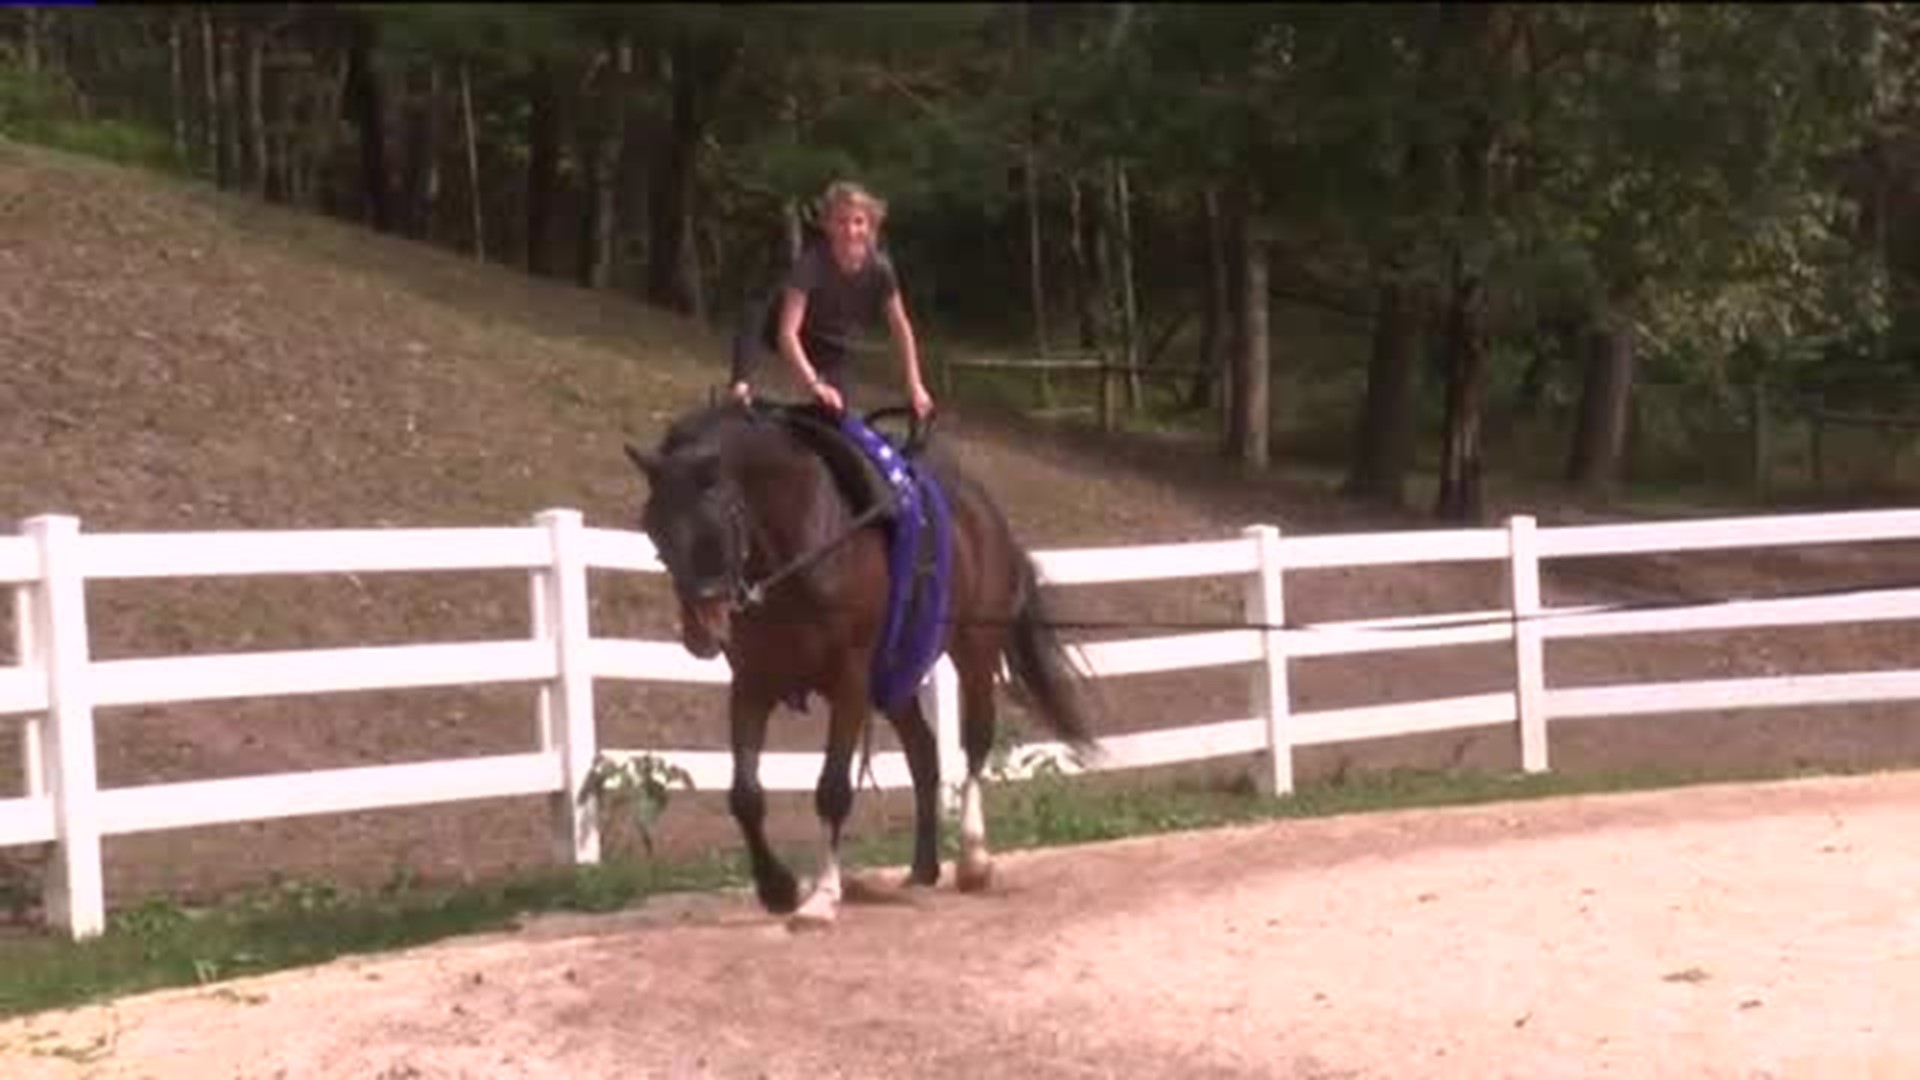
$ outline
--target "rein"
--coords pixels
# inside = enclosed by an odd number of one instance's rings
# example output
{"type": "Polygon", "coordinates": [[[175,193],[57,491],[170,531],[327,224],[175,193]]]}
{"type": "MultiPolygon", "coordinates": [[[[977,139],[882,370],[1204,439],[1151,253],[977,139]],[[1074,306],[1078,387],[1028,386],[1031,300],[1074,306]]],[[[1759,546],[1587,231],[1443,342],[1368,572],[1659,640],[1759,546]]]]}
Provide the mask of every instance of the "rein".
{"type": "MultiPolygon", "coordinates": [[[[737,575],[732,604],[734,612],[747,611],[764,603],[767,591],[790,577],[803,572],[849,540],[862,529],[893,508],[899,497],[899,491],[894,491],[871,508],[855,517],[832,539],[792,559],[756,582],[746,582],[737,575]]],[[[736,504],[734,513],[737,523],[746,517],[746,511],[736,504]]]]}
{"type": "MultiPolygon", "coordinates": [[[[896,507],[902,495],[900,488],[890,486],[887,495],[867,510],[857,515],[833,538],[811,550],[793,558],[755,583],[742,580],[742,574],[736,574],[731,605],[735,613],[745,612],[762,605],[769,590],[791,577],[803,572],[831,553],[863,529],[896,507]]],[[[750,536],[740,535],[750,533],[747,510],[736,496],[732,510],[737,538],[750,541],[750,536]]],[[[914,450],[925,446],[928,433],[918,428],[917,424],[901,453],[905,457],[912,457],[914,450]]],[[[869,415],[869,421],[879,416],[909,411],[890,407],[869,415]]],[[[749,546],[742,543],[741,560],[744,565],[749,546]]]]}

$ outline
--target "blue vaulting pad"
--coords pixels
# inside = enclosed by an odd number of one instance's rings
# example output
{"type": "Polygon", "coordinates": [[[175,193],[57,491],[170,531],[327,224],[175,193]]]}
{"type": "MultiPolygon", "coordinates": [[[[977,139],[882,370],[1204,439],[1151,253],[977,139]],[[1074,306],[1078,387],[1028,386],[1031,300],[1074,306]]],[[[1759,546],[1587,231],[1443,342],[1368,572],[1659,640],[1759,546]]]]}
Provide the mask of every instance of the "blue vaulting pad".
{"type": "Polygon", "coordinates": [[[886,524],[889,534],[889,597],[881,632],[872,658],[870,699],[876,708],[885,711],[903,704],[918,688],[942,652],[951,597],[952,519],[947,496],[930,470],[923,469],[860,419],[849,414],[840,419],[841,432],[863,451],[891,487],[895,504],[886,524]]]}

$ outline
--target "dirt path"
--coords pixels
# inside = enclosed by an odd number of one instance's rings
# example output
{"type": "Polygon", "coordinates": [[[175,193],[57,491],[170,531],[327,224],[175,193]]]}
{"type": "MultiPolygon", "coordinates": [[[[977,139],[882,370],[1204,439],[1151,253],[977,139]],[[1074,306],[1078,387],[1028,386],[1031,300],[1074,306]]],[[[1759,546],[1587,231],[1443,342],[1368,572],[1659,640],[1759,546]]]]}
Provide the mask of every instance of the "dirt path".
{"type": "Polygon", "coordinates": [[[1920,1073],[1920,1032],[1909,1021],[1920,978],[1920,773],[1284,823],[1005,857],[996,893],[966,898],[943,889],[911,906],[858,906],[829,934],[794,937],[734,896],[687,898],[618,917],[547,919],[517,933],[0,1024],[0,1072],[11,1077],[511,1077],[601,1075],[754,1077],[1191,1076],[1332,1077],[1890,1077],[1920,1073]]]}

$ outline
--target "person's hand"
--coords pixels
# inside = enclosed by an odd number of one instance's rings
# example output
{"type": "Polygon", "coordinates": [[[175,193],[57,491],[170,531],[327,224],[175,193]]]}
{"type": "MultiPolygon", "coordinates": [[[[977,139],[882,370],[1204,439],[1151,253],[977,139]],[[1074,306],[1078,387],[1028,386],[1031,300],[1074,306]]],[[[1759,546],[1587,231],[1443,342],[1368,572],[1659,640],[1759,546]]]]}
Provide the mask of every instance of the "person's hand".
{"type": "Polygon", "coordinates": [[[844,408],[844,401],[838,390],[824,380],[816,380],[813,384],[812,389],[816,400],[827,409],[836,414],[842,412],[844,408]]]}
{"type": "Polygon", "coordinates": [[[924,420],[934,411],[934,401],[924,385],[917,384],[912,387],[911,393],[913,410],[917,418],[924,420]]]}
{"type": "Polygon", "coordinates": [[[751,400],[751,391],[748,383],[744,381],[733,382],[730,388],[730,393],[733,399],[742,404],[749,404],[751,400]]]}

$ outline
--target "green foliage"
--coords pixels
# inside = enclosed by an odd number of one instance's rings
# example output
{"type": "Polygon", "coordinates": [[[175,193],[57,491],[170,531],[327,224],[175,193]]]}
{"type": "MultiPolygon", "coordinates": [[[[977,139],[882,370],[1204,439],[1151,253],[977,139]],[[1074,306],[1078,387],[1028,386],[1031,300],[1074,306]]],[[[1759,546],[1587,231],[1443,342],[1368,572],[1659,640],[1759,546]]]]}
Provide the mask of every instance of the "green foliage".
{"type": "MultiPolygon", "coordinates": [[[[710,309],[764,287],[784,260],[783,211],[841,176],[866,181],[894,204],[887,237],[929,331],[946,319],[968,334],[1024,332],[1025,195],[1020,172],[1029,139],[1036,139],[1055,340],[1069,322],[1066,177],[1094,181],[1119,162],[1133,187],[1140,312],[1150,326],[1197,302],[1205,281],[1197,224],[1203,191],[1226,196],[1279,240],[1276,281],[1322,284],[1353,308],[1383,273],[1435,294],[1448,287],[1456,254],[1485,275],[1492,307],[1494,386],[1511,386],[1545,352],[1539,327],[1617,315],[1631,321],[1646,370],[1713,388],[1760,372],[1792,384],[1907,379],[1920,352],[1920,216],[1897,204],[1877,241],[1862,214],[1877,176],[1902,177],[1920,166],[1920,13],[1904,6],[1299,5],[567,5],[349,4],[257,17],[219,7],[217,21],[273,31],[273,53],[296,61],[268,79],[308,108],[323,103],[352,31],[371,28],[389,105],[392,180],[405,181],[426,63],[458,64],[472,83],[489,248],[510,251],[524,236],[534,74],[557,91],[561,158],[553,214],[575,214],[592,205],[589,160],[618,117],[629,140],[616,198],[616,287],[628,287],[648,250],[652,192],[680,110],[691,109],[699,130],[694,207],[710,309]],[[1476,123],[1493,136],[1487,198],[1470,201],[1460,155],[1476,123]],[[608,60],[623,41],[637,62],[629,79],[611,75],[608,60]],[[693,95],[675,97],[690,56],[704,72],[693,95]]],[[[160,126],[172,122],[166,12],[57,22],[86,36],[85,71],[33,83],[0,66],[0,132],[130,163],[174,167],[160,126]]],[[[312,137],[313,197],[339,208],[360,203],[351,122],[312,137]]],[[[442,217],[465,217],[457,118],[443,112],[442,217]]],[[[1302,394],[1340,399],[1366,351],[1362,348],[1302,394]]],[[[1550,396],[1576,392],[1581,356],[1568,352],[1546,370],[1550,396]]],[[[200,153],[197,39],[187,42],[193,140],[200,153]]],[[[1105,225],[1097,196],[1082,205],[1088,256],[1105,225]]],[[[571,245],[583,231],[557,220],[546,231],[571,245]]]]}
{"type": "Polygon", "coordinates": [[[163,171],[179,171],[182,167],[166,134],[136,122],[109,118],[85,120],[77,116],[70,89],[59,80],[45,75],[35,77],[22,69],[0,64],[0,136],[127,165],[163,171]]]}
{"type": "Polygon", "coordinates": [[[650,753],[616,760],[603,754],[596,760],[578,796],[582,804],[594,799],[601,800],[604,813],[618,815],[624,807],[649,857],[653,854],[653,828],[668,807],[673,787],[678,786],[690,792],[694,788],[691,775],[650,753]]]}

